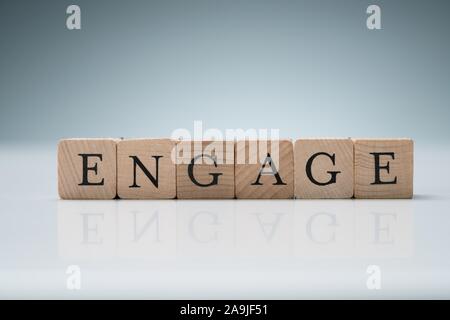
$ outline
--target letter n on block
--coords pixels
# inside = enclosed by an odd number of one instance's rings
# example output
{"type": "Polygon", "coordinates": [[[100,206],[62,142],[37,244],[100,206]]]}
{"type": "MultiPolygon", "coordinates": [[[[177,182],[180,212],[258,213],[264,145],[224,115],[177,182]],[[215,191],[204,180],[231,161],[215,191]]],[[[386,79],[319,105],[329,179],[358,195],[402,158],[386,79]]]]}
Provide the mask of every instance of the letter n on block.
{"type": "Polygon", "coordinates": [[[413,194],[413,141],[410,139],[354,139],[354,153],[355,161],[354,165],[355,179],[355,198],[412,198],[413,194]]]}
{"type": "Polygon", "coordinates": [[[353,194],[353,142],[349,139],[300,139],[295,142],[294,151],[295,157],[294,162],[295,170],[295,194],[296,198],[310,199],[343,198],[351,198],[353,194]]]}
{"type": "Polygon", "coordinates": [[[112,199],[116,197],[116,145],[117,141],[114,139],[64,139],[59,142],[58,147],[58,190],[59,194],[62,199],[112,199]]]}
{"type": "Polygon", "coordinates": [[[118,174],[117,181],[118,197],[125,199],[172,199],[176,197],[176,166],[171,154],[175,155],[175,150],[176,142],[169,139],[130,139],[118,142],[117,149],[117,156],[118,174]]]}
{"type": "Polygon", "coordinates": [[[177,145],[177,152],[176,156],[177,162],[177,197],[181,199],[225,199],[234,198],[234,141],[180,141],[177,145]]]}
{"type": "Polygon", "coordinates": [[[236,142],[236,164],[235,169],[236,191],[236,197],[239,199],[288,199],[293,197],[294,189],[293,146],[291,140],[274,140],[270,141],[260,140],[241,140],[236,142]]]}

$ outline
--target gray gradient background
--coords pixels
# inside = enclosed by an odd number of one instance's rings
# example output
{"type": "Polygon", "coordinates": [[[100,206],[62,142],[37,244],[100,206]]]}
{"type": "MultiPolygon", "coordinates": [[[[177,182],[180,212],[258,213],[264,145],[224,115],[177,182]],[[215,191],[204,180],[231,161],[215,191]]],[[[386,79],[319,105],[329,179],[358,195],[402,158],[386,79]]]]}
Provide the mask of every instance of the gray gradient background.
{"type": "MultiPolygon", "coordinates": [[[[219,0],[101,1],[24,1],[0,0],[0,298],[158,298],[175,299],[398,298],[450,298],[450,183],[449,163],[450,111],[450,1],[219,0]],[[57,197],[56,143],[61,137],[126,137],[169,136],[175,128],[193,128],[193,120],[202,120],[207,128],[279,128],[283,137],[322,136],[408,136],[415,139],[414,200],[377,200],[195,201],[61,201],[57,197]],[[139,242],[129,242],[130,212],[150,213],[162,203],[161,245],[161,256],[155,255],[152,232],[139,242]],[[337,242],[327,245],[303,241],[306,217],[316,213],[338,214],[337,242]],[[372,212],[398,216],[398,223],[391,229],[394,243],[375,248],[369,238],[357,236],[370,234],[363,223],[372,212]],[[105,224],[99,226],[105,246],[94,247],[83,245],[79,219],[85,213],[105,213],[105,224]],[[216,213],[220,223],[211,225],[209,219],[195,229],[204,237],[218,231],[218,242],[202,243],[187,235],[190,216],[206,212],[216,213]],[[82,31],[66,30],[66,7],[73,2],[82,8],[82,31]],[[371,31],[366,28],[366,8],[372,3],[381,5],[383,30],[371,31]],[[74,264],[82,266],[82,291],[67,290],[67,266],[74,264]],[[261,214],[270,221],[282,213],[284,218],[269,242],[255,217],[261,214]],[[367,290],[367,265],[379,265],[382,269],[382,290],[367,290]]],[[[327,235],[332,230],[328,224],[319,224],[318,235],[327,235]]]]}
{"type": "Polygon", "coordinates": [[[450,84],[449,1],[339,1],[237,0],[129,1],[8,1],[0,3],[0,143],[33,142],[53,142],[62,137],[145,136],[170,136],[172,130],[181,127],[192,129],[194,120],[204,120],[204,127],[227,128],[280,128],[282,137],[317,136],[407,136],[419,141],[446,142],[450,135],[449,112],[450,84]],[[82,13],[82,31],[66,30],[66,7],[73,2],[81,6],[82,13]],[[379,4],[382,10],[382,30],[371,31],[366,28],[366,9],[369,4],[379,4]]]}

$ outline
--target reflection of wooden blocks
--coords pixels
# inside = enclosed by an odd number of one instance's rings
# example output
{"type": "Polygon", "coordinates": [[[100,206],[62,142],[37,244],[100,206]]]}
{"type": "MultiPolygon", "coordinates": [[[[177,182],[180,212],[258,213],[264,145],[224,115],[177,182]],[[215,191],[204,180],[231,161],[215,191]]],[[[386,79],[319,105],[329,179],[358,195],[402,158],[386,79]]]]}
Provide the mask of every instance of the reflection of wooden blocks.
{"type": "Polygon", "coordinates": [[[62,199],[113,199],[116,195],[116,140],[112,139],[68,139],[61,140],[58,146],[58,188],[59,194],[62,199]]]}
{"type": "Polygon", "coordinates": [[[236,143],[236,163],[235,167],[236,197],[244,199],[253,199],[257,198],[266,199],[285,199],[292,198],[294,189],[293,164],[293,148],[291,140],[267,141],[260,140],[246,141],[243,140],[236,143]]]}
{"type": "Polygon", "coordinates": [[[353,142],[349,139],[300,139],[295,142],[294,155],[295,153],[295,196],[298,198],[310,199],[329,198],[351,198],[353,195],[353,142]]]}
{"type": "Polygon", "coordinates": [[[176,168],[175,163],[171,158],[172,152],[177,144],[169,139],[131,139],[118,142],[117,147],[117,188],[119,197],[125,199],[156,199],[175,198],[176,194],[176,168]]]}
{"type": "Polygon", "coordinates": [[[354,151],[355,161],[354,165],[355,179],[355,198],[412,198],[413,194],[413,141],[409,139],[354,139],[354,151]]]}
{"type": "Polygon", "coordinates": [[[118,235],[119,227],[117,219],[117,204],[113,201],[73,201],[57,201],[57,239],[59,255],[63,258],[72,260],[83,259],[91,261],[109,259],[116,257],[118,244],[118,235]]]}
{"type": "Polygon", "coordinates": [[[181,199],[198,199],[203,198],[207,199],[216,198],[234,198],[234,141],[203,141],[198,142],[190,141],[182,141],[177,144],[177,197],[181,199]]]}

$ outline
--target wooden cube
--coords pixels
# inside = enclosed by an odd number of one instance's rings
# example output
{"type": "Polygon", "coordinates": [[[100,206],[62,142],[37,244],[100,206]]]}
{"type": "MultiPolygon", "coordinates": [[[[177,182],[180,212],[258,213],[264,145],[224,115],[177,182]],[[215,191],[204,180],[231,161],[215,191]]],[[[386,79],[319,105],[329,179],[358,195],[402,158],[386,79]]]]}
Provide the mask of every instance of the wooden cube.
{"type": "Polygon", "coordinates": [[[60,141],[58,147],[58,190],[59,194],[62,199],[113,199],[116,195],[116,140],[112,139],[66,139],[60,141]]]}
{"type": "Polygon", "coordinates": [[[235,167],[236,195],[237,199],[285,199],[292,198],[294,193],[293,149],[292,140],[286,140],[269,141],[261,140],[242,140],[236,142],[236,163],[235,167]]]}
{"type": "Polygon", "coordinates": [[[304,199],[349,198],[353,197],[353,142],[349,139],[300,139],[295,142],[294,152],[295,190],[295,197],[304,199]]]}
{"type": "Polygon", "coordinates": [[[354,164],[355,180],[355,198],[412,198],[413,194],[413,141],[410,139],[354,139],[354,156],[355,160],[354,164]]]}
{"type": "Polygon", "coordinates": [[[117,188],[119,197],[125,199],[168,199],[176,197],[176,167],[174,159],[172,161],[172,151],[175,156],[175,150],[176,142],[169,139],[131,139],[118,142],[117,147],[117,164],[118,168],[117,177],[117,188]]]}
{"type": "Polygon", "coordinates": [[[180,141],[177,145],[177,197],[181,199],[223,199],[234,198],[234,141],[180,141]]]}

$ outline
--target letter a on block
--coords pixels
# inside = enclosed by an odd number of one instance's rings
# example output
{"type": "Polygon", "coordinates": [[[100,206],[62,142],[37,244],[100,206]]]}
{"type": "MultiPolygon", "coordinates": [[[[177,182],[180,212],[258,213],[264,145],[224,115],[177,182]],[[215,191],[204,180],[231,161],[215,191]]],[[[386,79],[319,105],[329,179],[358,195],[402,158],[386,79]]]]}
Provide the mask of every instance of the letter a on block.
{"type": "Polygon", "coordinates": [[[112,139],[66,139],[60,141],[58,147],[58,190],[59,194],[62,199],[113,199],[116,195],[116,140],[112,139]]]}
{"type": "Polygon", "coordinates": [[[413,194],[413,141],[410,139],[354,139],[354,152],[355,160],[354,164],[355,180],[355,198],[412,198],[413,194]]]}
{"type": "Polygon", "coordinates": [[[240,199],[288,199],[293,197],[294,189],[293,146],[291,140],[274,140],[270,141],[260,140],[241,140],[236,142],[236,163],[235,167],[236,197],[240,199]]]}
{"type": "Polygon", "coordinates": [[[118,173],[118,197],[125,199],[171,199],[176,197],[176,167],[171,155],[177,144],[169,139],[130,139],[118,142],[117,149],[118,173]]]}

